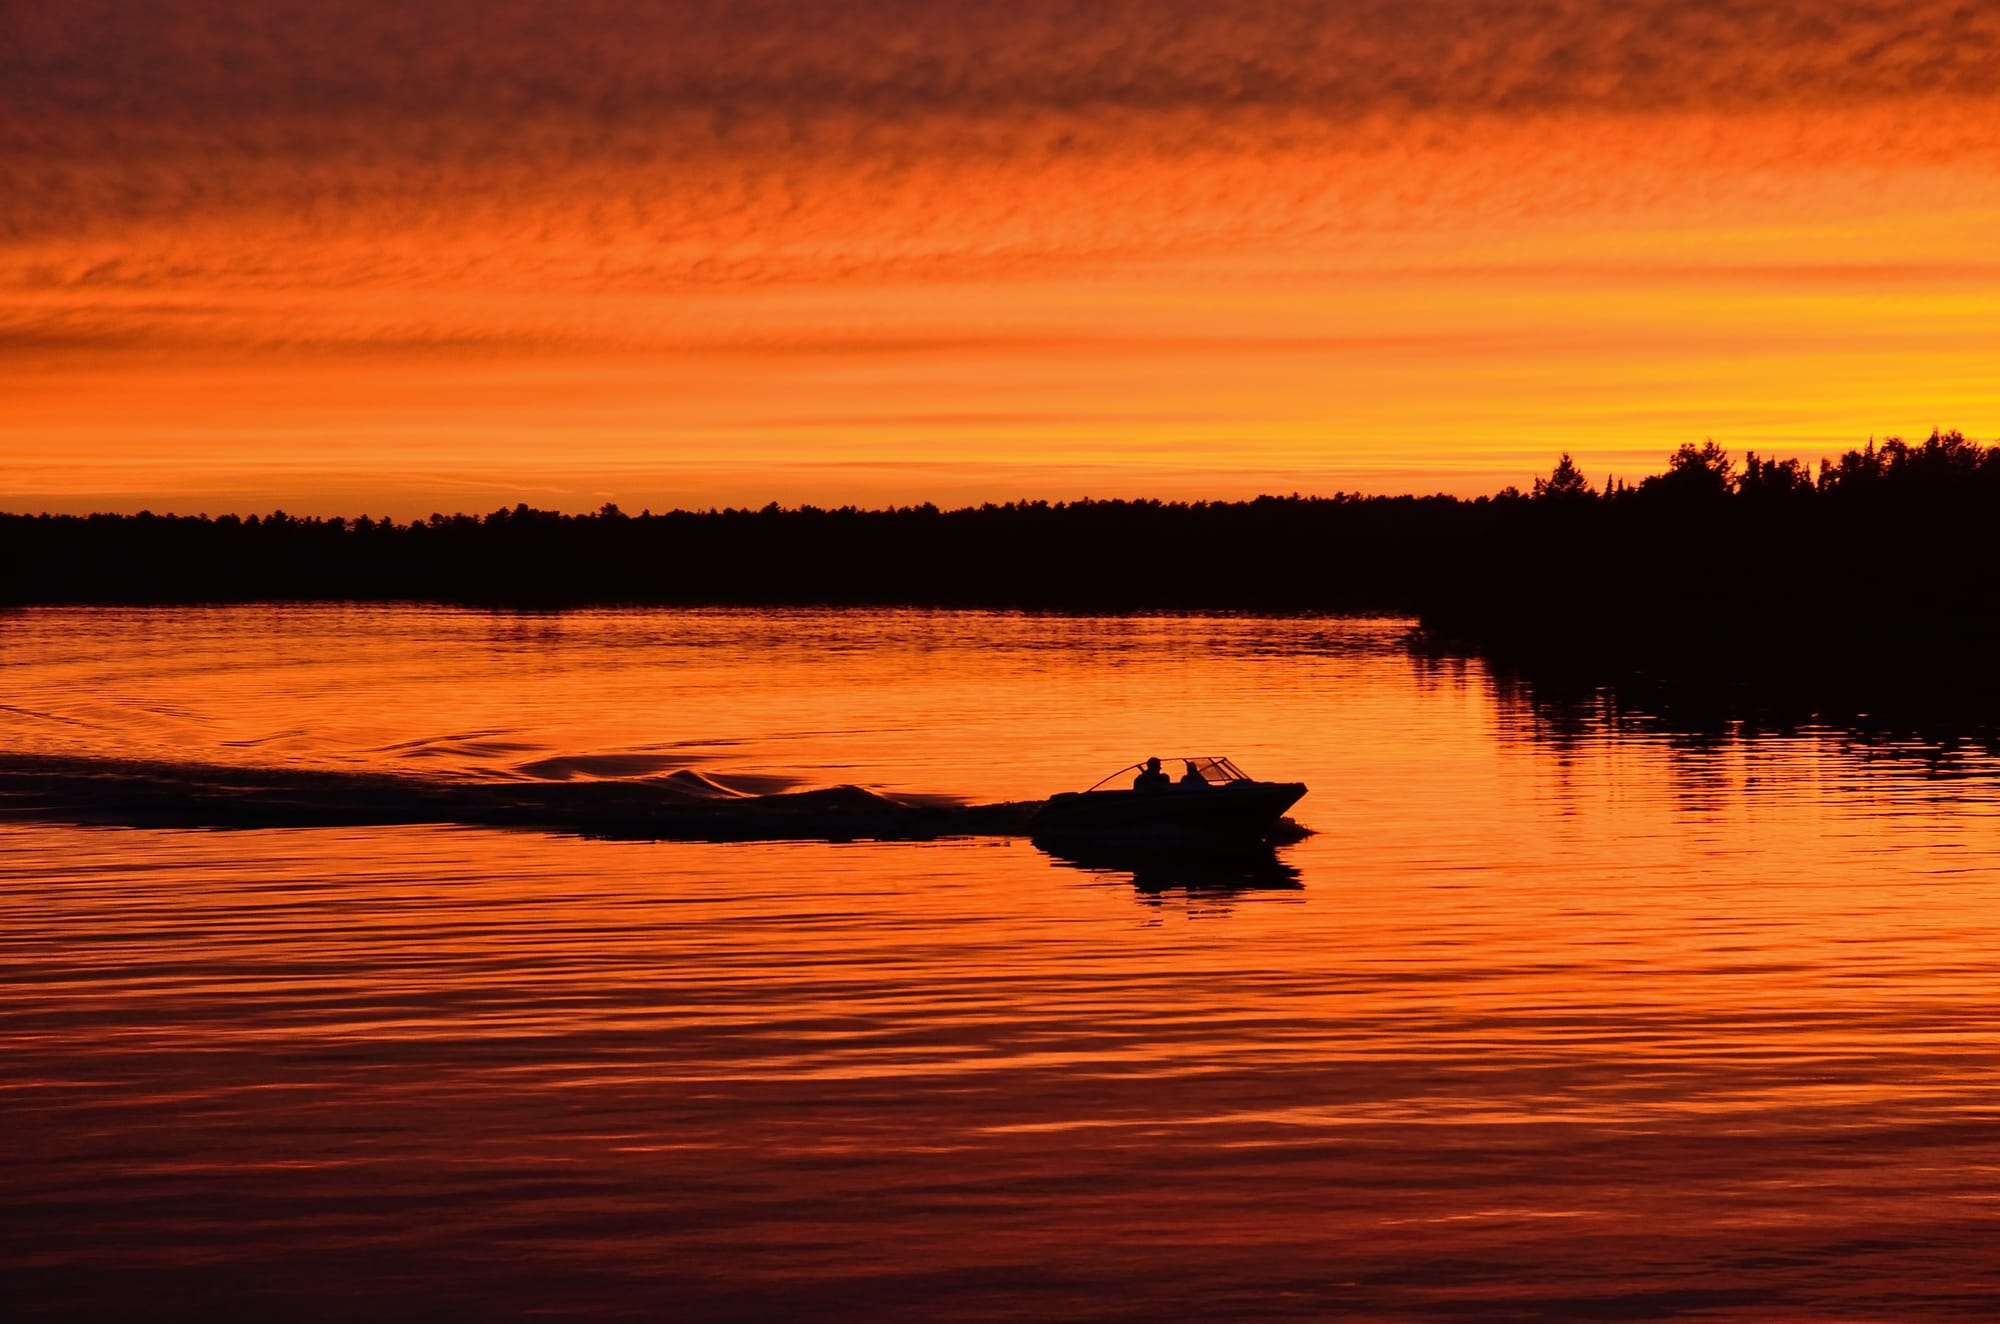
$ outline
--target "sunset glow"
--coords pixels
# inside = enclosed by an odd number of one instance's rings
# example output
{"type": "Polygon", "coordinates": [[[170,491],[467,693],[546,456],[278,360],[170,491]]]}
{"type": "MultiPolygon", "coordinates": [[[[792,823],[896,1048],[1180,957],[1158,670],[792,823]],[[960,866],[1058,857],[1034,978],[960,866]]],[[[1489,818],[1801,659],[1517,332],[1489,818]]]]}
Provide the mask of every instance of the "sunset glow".
{"type": "Polygon", "coordinates": [[[82,3],[8,14],[0,78],[0,508],[425,513],[526,502],[555,507],[1004,500],[1085,495],[1235,497],[1263,491],[1485,491],[1526,480],[1566,449],[1594,476],[1647,473],[1688,440],[1814,459],[1876,434],[2000,433],[2000,10],[1928,0],[1906,5],[1453,0],[1276,6],[812,4],[239,4],[205,0],[168,9],[82,3]]]}
{"type": "Polygon", "coordinates": [[[2000,0],[0,0],[0,1136],[0,1302],[19,1320],[1123,1321],[1848,1320],[1986,1324],[2000,1299],[2000,553],[2000,0]]]}

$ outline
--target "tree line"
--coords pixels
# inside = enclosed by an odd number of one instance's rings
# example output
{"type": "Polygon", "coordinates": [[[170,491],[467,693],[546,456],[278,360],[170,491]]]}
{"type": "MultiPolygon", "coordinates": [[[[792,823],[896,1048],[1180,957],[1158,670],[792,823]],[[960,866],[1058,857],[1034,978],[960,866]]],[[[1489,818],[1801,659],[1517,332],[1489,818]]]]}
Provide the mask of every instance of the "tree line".
{"type": "Polygon", "coordinates": [[[875,510],[807,507],[567,515],[518,505],[482,515],[434,515],[425,520],[155,515],[0,515],[0,600],[11,604],[407,600],[535,608],[611,604],[880,604],[1070,610],[1222,610],[1366,612],[1417,615],[1432,638],[1462,641],[1491,654],[1550,659],[1638,658],[1662,664],[1764,656],[1791,665],[1869,668],[2000,648],[2000,448],[1939,431],[1922,442],[1872,442],[1817,465],[1746,455],[1740,463],[1715,442],[1681,447],[1657,475],[1594,485],[1566,455],[1528,490],[1485,496],[1268,496],[1238,502],[1026,501],[944,510],[928,505],[875,510]]]}
{"type": "Polygon", "coordinates": [[[576,516],[519,505],[482,515],[436,515],[415,522],[273,515],[0,516],[0,556],[7,602],[161,603],[249,601],[405,600],[530,607],[624,604],[868,604],[1078,610],[1210,609],[1408,611],[1425,577],[1440,572],[1474,525],[1465,516],[1487,504],[1442,497],[1336,497],[1263,497],[1243,502],[1029,501],[946,510],[930,505],[875,510],[807,507],[627,513],[612,505],[576,516]]]}
{"type": "MultiPolygon", "coordinates": [[[[1842,501],[1927,501],[1955,497],[1993,497],[2000,492],[2000,444],[1989,447],[1966,438],[1962,432],[1934,430],[1927,440],[1914,445],[1896,437],[1845,452],[1837,460],[1822,459],[1816,478],[1807,464],[1795,458],[1769,459],[1748,451],[1742,466],[1711,439],[1701,446],[1683,445],[1669,458],[1667,469],[1629,487],[1615,480],[1601,493],[1565,454],[1547,477],[1535,479],[1530,494],[1536,500],[1571,501],[1594,499],[1683,503],[1734,497],[1753,502],[1800,501],[1819,496],[1842,501]]],[[[1509,489],[1501,495],[1519,497],[1517,490],[1509,489]]]]}
{"type": "Polygon", "coordinates": [[[1741,464],[1715,442],[1679,448],[1664,471],[1636,483],[1593,487],[1566,457],[1522,499],[1501,502],[1461,572],[1430,582],[1419,607],[1428,630],[1540,670],[1628,663],[1662,674],[1757,670],[1857,683],[1920,672],[1941,692],[1985,688],[1984,672],[1950,665],[2000,655],[2000,446],[1984,446],[1953,430],[1913,444],[1894,437],[1821,462],[1815,475],[1801,462],[1746,455],[1741,464]]]}

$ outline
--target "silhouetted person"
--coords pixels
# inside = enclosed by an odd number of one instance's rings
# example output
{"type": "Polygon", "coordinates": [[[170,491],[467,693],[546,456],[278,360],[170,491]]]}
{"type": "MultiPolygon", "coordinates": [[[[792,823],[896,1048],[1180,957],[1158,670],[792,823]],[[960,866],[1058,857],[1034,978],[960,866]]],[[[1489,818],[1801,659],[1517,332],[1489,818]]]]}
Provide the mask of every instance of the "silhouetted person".
{"type": "Polygon", "coordinates": [[[1152,791],[1168,789],[1172,786],[1172,781],[1162,769],[1159,757],[1152,757],[1147,760],[1144,768],[1135,779],[1133,789],[1139,791],[1152,791]]]}
{"type": "Polygon", "coordinates": [[[1209,784],[1193,760],[1184,761],[1185,765],[1185,771],[1178,784],[1184,788],[1198,788],[1205,789],[1209,784]]]}

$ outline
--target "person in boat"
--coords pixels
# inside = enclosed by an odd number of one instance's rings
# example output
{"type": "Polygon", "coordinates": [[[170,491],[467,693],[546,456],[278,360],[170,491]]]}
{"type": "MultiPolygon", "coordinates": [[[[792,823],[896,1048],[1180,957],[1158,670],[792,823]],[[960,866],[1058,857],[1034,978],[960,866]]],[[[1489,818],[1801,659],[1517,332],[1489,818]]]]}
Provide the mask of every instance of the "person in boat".
{"type": "Polygon", "coordinates": [[[1135,779],[1133,789],[1137,791],[1152,791],[1171,788],[1172,784],[1170,777],[1162,770],[1161,761],[1158,757],[1151,757],[1146,762],[1144,767],[1135,779]]]}
{"type": "Polygon", "coordinates": [[[1186,760],[1184,774],[1179,780],[1178,785],[1183,788],[1192,788],[1205,789],[1210,785],[1193,760],[1186,760]]]}

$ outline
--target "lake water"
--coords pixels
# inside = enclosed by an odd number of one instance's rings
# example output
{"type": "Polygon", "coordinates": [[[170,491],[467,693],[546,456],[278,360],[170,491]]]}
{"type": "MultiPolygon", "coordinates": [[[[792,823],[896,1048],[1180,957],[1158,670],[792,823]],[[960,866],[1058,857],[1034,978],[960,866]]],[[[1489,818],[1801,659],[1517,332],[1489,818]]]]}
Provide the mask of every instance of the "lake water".
{"type": "Polygon", "coordinates": [[[12,752],[508,778],[712,774],[1007,800],[1078,787],[1144,755],[1228,753],[1253,774],[1312,785],[1294,816],[1313,830],[1270,876],[1238,881],[1075,867],[1020,841],[753,845],[638,844],[450,827],[225,832],[91,828],[0,818],[0,1292],[24,1313],[201,1318],[619,1317],[725,1319],[1991,1319],[2000,1301],[2000,768],[1987,745],[1862,739],[1831,730],[1693,736],[1534,699],[1477,667],[1413,659],[1397,622],[859,612],[606,612],[527,616],[412,608],[47,611],[0,614],[0,745],[12,752]]]}

